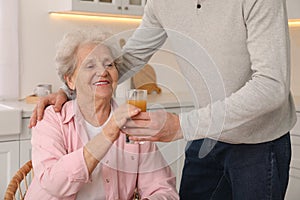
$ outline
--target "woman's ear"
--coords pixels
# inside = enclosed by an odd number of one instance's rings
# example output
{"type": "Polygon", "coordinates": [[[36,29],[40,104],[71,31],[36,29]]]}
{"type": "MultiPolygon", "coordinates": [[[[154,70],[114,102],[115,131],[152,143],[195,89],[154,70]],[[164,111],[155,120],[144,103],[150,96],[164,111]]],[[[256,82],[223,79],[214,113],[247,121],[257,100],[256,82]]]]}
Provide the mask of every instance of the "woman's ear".
{"type": "Polygon", "coordinates": [[[72,76],[70,76],[64,75],[64,78],[68,86],[71,90],[75,90],[75,83],[72,76]]]}

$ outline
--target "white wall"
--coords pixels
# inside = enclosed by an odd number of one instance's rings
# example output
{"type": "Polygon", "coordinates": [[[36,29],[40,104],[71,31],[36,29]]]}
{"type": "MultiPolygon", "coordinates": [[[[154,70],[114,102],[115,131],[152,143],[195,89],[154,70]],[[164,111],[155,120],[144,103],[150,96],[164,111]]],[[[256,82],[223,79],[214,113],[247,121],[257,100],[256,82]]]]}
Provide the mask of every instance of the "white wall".
{"type": "MultiPolygon", "coordinates": [[[[122,35],[129,37],[134,29],[139,25],[139,22],[131,21],[105,20],[101,19],[70,17],[60,17],[47,14],[50,10],[54,11],[63,7],[64,7],[66,1],[62,0],[28,0],[24,1],[20,1],[20,76],[20,98],[23,98],[31,94],[35,86],[40,83],[52,83],[54,92],[62,85],[56,73],[54,62],[55,51],[57,42],[61,39],[64,33],[71,31],[72,29],[83,28],[90,26],[95,26],[100,27],[104,30],[114,34],[122,32],[122,35]]],[[[163,56],[158,53],[152,60],[157,63],[165,65],[172,65],[172,72],[176,75],[172,76],[169,76],[170,67],[158,67],[154,65],[153,67],[158,69],[157,73],[158,81],[164,85],[166,84],[178,91],[186,91],[186,84],[177,84],[183,81],[177,73],[178,69],[176,62],[171,56],[163,56]],[[165,79],[164,75],[168,75],[168,80],[165,79]]]]}
{"type": "Polygon", "coordinates": [[[297,96],[300,96],[300,27],[293,27],[295,28],[290,28],[290,32],[291,48],[291,89],[293,94],[297,96]]]}
{"type": "Polygon", "coordinates": [[[0,99],[13,99],[17,97],[19,93],[18,87],[19,83],[19,78],[18,80],[19,75],[18,42],[18,16],[19,12],[17,8],[19,3],[18,0],[14,0],[10,1],[0,1],[0,62],[0,99]],[[11,78],[14,77],[15,79],[11,78]]]}

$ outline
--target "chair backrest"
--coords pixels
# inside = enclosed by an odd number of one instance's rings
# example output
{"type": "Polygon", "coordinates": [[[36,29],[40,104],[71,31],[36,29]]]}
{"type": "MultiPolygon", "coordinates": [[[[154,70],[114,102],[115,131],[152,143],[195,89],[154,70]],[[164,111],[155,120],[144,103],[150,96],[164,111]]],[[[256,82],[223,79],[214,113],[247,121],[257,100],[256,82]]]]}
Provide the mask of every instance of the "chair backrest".
{"type": "Polygon", "coordinates": [[[7,188],[4,198],[4,200],[11,200],[18,199],[23,200],[25,197],[26,192],[28,189],[28,187],[33,177],[33,171],[32,164],[31,160],[30,160],[21,167],[16,173],[11,180],[7,188]],[[16,195],[18,196],[19,194],[19,197],[16,197],[16,195]]]}

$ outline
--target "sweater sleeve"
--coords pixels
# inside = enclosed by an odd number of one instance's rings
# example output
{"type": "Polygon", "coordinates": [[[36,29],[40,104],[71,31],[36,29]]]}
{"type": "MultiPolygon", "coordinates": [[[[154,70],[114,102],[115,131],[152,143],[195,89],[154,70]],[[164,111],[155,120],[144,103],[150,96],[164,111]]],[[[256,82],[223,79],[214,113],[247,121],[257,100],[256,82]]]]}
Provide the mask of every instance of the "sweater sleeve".
{"type": "Polygon", "coordinates": [[[65,143],[67,142],[64,139],[61,125],[62,123],[58,116],[59,114],[55,113],[52,107],[48,107],[46,111],[43,120],[38,122],[36,126],[32,130],[32,157],[35,174],[35,176],[43,189],[53,196],[60,197],[60,198],[75,195],[79,190],[83,184],[89,181],[88,171],[87,170],[83,155],[83,148],[79,148],[79,149],[69,153],[65,143]]]}
{"type": "Polygon", "coordinates": [[[245,126],[239,130],[247,131],[245,124],[277,109],[282,106],[289,96],[289,78],[290,74],[289,51],[289,40],[285,0],[245,0],[243,6],[241,13],[243,13],[245,26],[247,33],[247,38],[246,42],[251,62],[252,77],[243,87],[223,100],[214,102],[205,107],[193,111],[189,113],[184,113],[180,114],[181,124],[185,139],[190,140],[198,139],[208,137],[216,139],[220,138],[224,141],[235,141],[234,137],[240,137],[229,132],[233,129],[245,126]]]}
{"type": "Polygon", "coordinates": [[[151,57],[164,43],[167,37],[166,33],[157,19],[155,15],[155,12],[152,6],[153,6],[152,0],[148,0],[145,9],[142,21],[140,25],[135,31],[132,37],[130,37],[123,49],[123,64],[119,68],[119,82],[122,82],[132,76],[142,68],[144,67],[151,57]]]}

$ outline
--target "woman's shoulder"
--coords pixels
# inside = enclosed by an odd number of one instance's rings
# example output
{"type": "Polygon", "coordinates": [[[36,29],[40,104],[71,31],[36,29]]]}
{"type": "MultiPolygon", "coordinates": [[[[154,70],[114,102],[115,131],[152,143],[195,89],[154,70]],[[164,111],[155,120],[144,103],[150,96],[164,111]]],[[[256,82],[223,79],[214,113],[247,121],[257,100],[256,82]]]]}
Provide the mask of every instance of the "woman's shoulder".
{"type": "Polygon", "coordinates": [[[54,106],[55,105],[48,106],[45,110],[44,118],[45,116],[47,119],[47,116],[51,118],[51,116],[59,119],[64,122],[69,120],[74,116],[74,112],[73,105],[74,104],[73,100],[67,102],[62,106],[61,111],[55,111],[54,106]]]}

